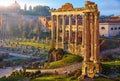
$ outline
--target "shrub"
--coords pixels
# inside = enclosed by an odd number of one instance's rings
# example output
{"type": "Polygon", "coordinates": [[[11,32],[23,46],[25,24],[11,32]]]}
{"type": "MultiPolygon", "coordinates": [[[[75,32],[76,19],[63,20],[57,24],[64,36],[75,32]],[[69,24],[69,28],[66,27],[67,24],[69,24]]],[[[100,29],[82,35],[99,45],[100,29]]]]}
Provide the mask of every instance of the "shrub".
{"type": "Polygon", "coordinates": [[[75,71],[75,75],[73,76],[78,77],[82,74],[82,69],[79,69],[75,71]]]}

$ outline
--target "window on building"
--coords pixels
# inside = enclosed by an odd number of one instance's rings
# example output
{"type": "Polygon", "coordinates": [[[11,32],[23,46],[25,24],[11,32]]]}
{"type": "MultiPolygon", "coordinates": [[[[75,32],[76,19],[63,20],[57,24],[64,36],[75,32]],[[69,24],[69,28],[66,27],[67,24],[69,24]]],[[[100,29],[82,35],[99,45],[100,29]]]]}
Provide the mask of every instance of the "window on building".
{"type": "Polygon", "coordinates": [[[113,28],[110,29],[113,30],[113,28]]]}
{"type": "Polygon", "coordinates": [[[102,30],[105,30],[105,27],[101,27],[102,30]]]}
{"type": "Polygon", "coordinates": [[[115,30],[117,30],[117,27],[115,27],[115,30]]]}

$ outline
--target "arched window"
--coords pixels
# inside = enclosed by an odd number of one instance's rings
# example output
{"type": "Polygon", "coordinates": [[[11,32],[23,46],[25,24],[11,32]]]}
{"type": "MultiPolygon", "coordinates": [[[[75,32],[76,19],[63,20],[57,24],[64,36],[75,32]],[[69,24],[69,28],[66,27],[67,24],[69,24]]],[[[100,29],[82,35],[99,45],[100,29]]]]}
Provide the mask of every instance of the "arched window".
{"type": "Polygon", "coordinates": [[[113,30],[113,28],[110,29],[113,30]]]}
{"type": "Polygon", "coordinates": [[[119,29],[120,31],[120,26],[119,29]]]}
{"type": "Polygon", "coordinates": [[[115,27],[115,30],[117,30],[117,27],[115,27]]]}
{"type": "Polygon", "coordinates": [[[101,27],[102,30],[105,30],[105,27],[101,27]]]}

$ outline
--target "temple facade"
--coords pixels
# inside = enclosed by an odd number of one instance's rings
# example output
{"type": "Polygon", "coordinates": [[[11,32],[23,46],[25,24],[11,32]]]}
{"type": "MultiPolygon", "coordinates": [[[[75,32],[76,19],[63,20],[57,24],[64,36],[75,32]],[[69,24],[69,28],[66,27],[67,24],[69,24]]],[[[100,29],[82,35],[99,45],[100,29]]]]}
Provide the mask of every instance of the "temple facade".
{"type": "Polygon", "coordinates": [[[81,55],[85,58],[84,59],[82,66],[82,75],[85,76],[91,77],[91,78],[95,76],[95,74],[100,72],[101,68],[100,67],[100,57],[99,57],[100,52],[99,35],[99,16],[100,12],[98,10],[97,4],[93,3],[95,2],[86,1],[85,6],[81,8],[74,8],[72,4],[68,3],[67,3],[60,8],[56,10],[51,10],[52,25],[51,30],[51,46],[57,49],[60,48],[64,49],[64,50],[74,54],[81,55]]]}

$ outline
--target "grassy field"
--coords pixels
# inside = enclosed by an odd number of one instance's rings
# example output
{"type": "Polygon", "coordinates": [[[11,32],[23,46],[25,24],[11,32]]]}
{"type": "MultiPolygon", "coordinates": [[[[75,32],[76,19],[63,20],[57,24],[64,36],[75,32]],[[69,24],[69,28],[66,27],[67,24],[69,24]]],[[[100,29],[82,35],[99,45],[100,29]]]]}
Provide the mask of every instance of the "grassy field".
{"type": "Polygon", "coordinates": [[[102,74],[107,75],[118,73],[120,73],[120,61],[114,61],[110,62],[103,62],[102,65],[102,74]]]}
{"type": "MultiPolygon", "coordinates": [[[[76,78],[73,76],[69,76],[65,77],[57,75],[45,75],[43,76],[42,76],[32,80],[33,81],[78,81],[77,78],[76,78]]],[[[116,78],[113,80],[114,79],[109,79],[101,77],[93,79],[93,81],[119,81],[120,79],[120,78],[116,78]]],[[[82,81],[84,80],[79,80],[82,81]]]]}
{"type": "Polygon", "coordinates": [[[17,81],[21,80],[21,77],[12,77],[8,78],[0,78],[0,81],[17,81]]]}
{"type": "Polygon", "coordinates": [[[120,61],[114,61],[110,62],[103,62],[102,64],[110,66],[120,66],[120,61]]]}
{"type": "Polygon", "coordinates": [[[45,43],[35,42],[26,42],[20,41],[19,44],[28,45],[36,47],[44,48],[44,47],[48,49],[50,49],[50,44],[49,43],[45,43]]]}
{"type": "Polygon", "coordinates": [[[77,81],[77,79],[73,77],[65,77],[57,75],[46,75],[42,76],[38,78],[31,80],[34,81],[77,81]]]}
{"type": "Polygon", "coordinates": [[[82,61],[82,57],[78,56],[79,55],[66,54],[63,56],[63,59],[55,62],[51,62],[47,68],[55,68],[67,66],[78,62],[82,61]]]}

